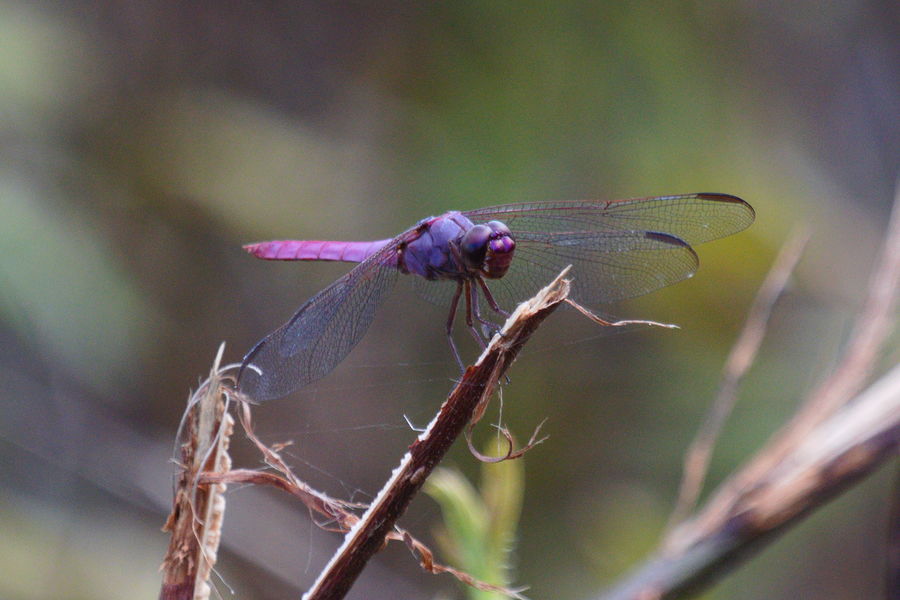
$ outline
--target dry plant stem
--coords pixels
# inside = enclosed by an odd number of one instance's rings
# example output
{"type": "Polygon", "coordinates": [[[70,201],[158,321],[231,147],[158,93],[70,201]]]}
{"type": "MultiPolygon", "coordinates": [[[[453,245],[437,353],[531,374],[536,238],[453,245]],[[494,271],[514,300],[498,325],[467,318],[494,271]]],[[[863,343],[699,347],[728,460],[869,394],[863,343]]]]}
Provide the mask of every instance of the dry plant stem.
{"type": "Polygon", "coordinates": [[[722,498],[726,501],[734,489],[740,489],[752,484],[781,461],[785,454],[814,427],[851,399],[865,384],[874,369],[879,350],[893,330],[896,322],[897,292],[900,281],[900,188],[898,186],[883,249],[870,277],[867,297],[840,363],[831,375],[812,393],[787,425],[767,445],[766,451],[758,453],[732,481],[730,488],[722,498]]]}
{"type": "Polygon", "coordinates": [[[698,589],[808,513],[888,459],[896,456],[900,447],[900,365],[864,392],[858,393],[868,379],[885,338],[893,331],[900,272],[900,187],[898,192],[881,256],[871,277],[868,297],[841,362],[830,377],[810,395],[791,420],[772,440],[721,486],[698,514],[670,531],[653,557],[626,577],[608,593],[599,597],[603,600],[681,598],[698,589]]]}
{"type": "MultiPolygon", "coordinates": [[[[872,273],[867,297],[848,344],[834,372],[815,390],[810,394],[789,422],[744,466],[720,487],[689,529],[710,531],[720,526],[740,501],[744,491],[759,486],[767,476],[816,426],[853,398],[869,378],[882,345],[894,329],[896,318],[897,295],[900,290],[900,188],[898,188],[883,248],[872,273]]],[[[667,538],[665,545],[671,548],[685,545],[692,536],[686,536],[675,529],[667,538]]]]}
{"type": "MultiPolygon", "coordinates": [[[[321,492],[310,487],[296,476],[278,452],[267,446],[256,436],[253,426],[250,403],[242,401],[240,413],[241,424],[248,439],[254,443],[263,456],[266,463],[281,473],[284,484],[279,486],[295,495],[307,506],[310,511],[317,512],[337,522],[341,528],[348,528],[351,524],[356,522],[356,517],[347,509],[363,507],[360,505],[346,502],[332,498],[321,492]]],[[[258,472],[262,477],[255,483],[267,483],[273,485],[277,485],[275,481],[265,478],[271,474],[258,472]]]]}
{"type": "Polygon", "coordinates": [[[653,326],[670,329],[676,329],[680,328],[676,325],[647,320],[639,320],[635,319],[610,321],[602,318],[585,307],[574,301],[567,298],[565,302],[574,308],[587,318],[600,326],[609,327],[619,327],[631,325],[642,325],[653,326]]]}
{"type": "Polygon", "coordinates": [[[704,422],[686,453],[678,499],[669,521],[668,530],[684,519],[695,506],[703,485],[714,446],[724,424],[735,405],[739,384],[753,363],[761,345],[773,307],[783,291],[800,258],[809,238],[808,230],[793,231],[788,241],[782,248],[773,266],[759,290],[737,341],[733,347],[724,367],[718,394],[704,422]]]}
{"type": "Polygon", "coordinates": [[[357,521],[357,517],[347,508],[347,504],[337,500],[328,498],[318,492],[313,491],[304,484],[299,486],[295,484],[288,478],[269,472],[247,469],[236,469],[225,472],[205,472],[198,478],[201,485],[212,484],[268,485],[289,493],[299,499],[310,511],[321,515],[335,524],[334,530],[342,532],[347,530],[357,521]]]}
{"type": "Polygon", "coordinates": [[[474,366],[468,367],[463,376],[428,427],[411,446],[399,465],[359,522],[347,534],[343,543],[311,588],[303,597],[307,600],[336,600],[344,597],[371,557],[383,547],[387,536],[433,469],[437,465],[472,418],[476,410],[491,394],[522,347],[543,320],[559,306],[568,293],[568,281],[562,279],[568,268],[531,300],[520,305],[508,320],[500,333],[494,337],[474,366]]]}
{"type": "Polygon", "coordinates": [[[233,419],[227,413],[225,386],[220,375],[219,366],[225,344],[220,347],[209,378],[190,398],[184,422],[186,438],[181,447],[181,472],[178,477],[172,511],[163,530],[172,532],[168,550],[161,568],[164,574],[159,599],[164,600],[201,600],[209,597],[208,579],[216,560],[224,514],[224,483],[212,484],[200,484],[202,472],[227,472],[231,463],[227,450],[233,427],[233,419]]]}
{"type": "Polygon", "coordinates": [[[713,531],[690,531],[689,542],[672,552],[661,552],[630,574],[610,591],[599,597],[603,600],[671,599],[688,597],[719,576],[730,566],[760,548],[777,534],[874,469],[884,461],[896,456],[900,446],[900,366],[895,369],[809,433],[778,466],[771,471],[757,489],[745,491],[734,511],[713,531]]]}

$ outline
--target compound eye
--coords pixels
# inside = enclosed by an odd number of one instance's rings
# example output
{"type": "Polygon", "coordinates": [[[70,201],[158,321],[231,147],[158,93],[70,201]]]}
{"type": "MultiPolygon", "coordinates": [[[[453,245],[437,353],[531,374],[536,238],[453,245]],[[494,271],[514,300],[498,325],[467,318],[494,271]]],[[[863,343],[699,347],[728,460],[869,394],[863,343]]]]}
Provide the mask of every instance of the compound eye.
{"type": "Polygon", "coordinates": [[[496,234],[495,237],[507,236],[511,236],[511,232],[504,222],[494,220],[487,223],[487,226],[496,234]]]}
{"type": "Polygon", "coordinates": [[[488,244],[492,234],[491,228],[488,225],[480,224],[472,227],[466,232],[460,242],[460,251],[465,261],[471,266],[480,267],[486,255],[488,244]]]}

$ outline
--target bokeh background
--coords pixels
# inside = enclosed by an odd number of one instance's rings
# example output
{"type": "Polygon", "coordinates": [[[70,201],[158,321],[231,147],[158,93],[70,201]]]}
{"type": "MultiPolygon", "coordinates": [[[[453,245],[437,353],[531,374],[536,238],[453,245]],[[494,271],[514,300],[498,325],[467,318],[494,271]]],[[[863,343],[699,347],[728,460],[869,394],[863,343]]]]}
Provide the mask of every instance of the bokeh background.
{"type": "MultiPolygon", "coordinates": [[[[167,537],[159,531],[170,504],[173,440],[188,392],[208,370],[221,340],[232,362],[348,266],[256,262],[240,250],[244,242],[277,238],[381,239],[431,214],[516,201],[627,197],[701,191],[731,192],[753,203],[759,218],[749,232],[699,248],[703,267],[693,280],[607,310],[619,316],[676,322],[681,331],[644,330],[606,337],[570,310],[548,321],[513,368],[502,419],[522,438],[543,418],[550,440],[526,456],[525,498],[516,555],[516,582],[529,584],[534,598],[582,598],[612,582],[653,547],[674,501],[683,453],[714,394],[722,363],[772,257],[796,224],[809,225],[814,235],[714,457],[710,482],[718,482],[758,447],[837,360],[860,300],[891,202],[900,160],[900,5],[886,0],[838,2],[292,2],[216,3],[78,1],[0,3],[0,596],[11,599],[155,597],[167,537]]],[[[377,491],[413,436],[403,418],[423,426],[443,400],[457,371],[443,338],[444,311],[421,301],[402,285],[363,341],[339,369],[310,389],[256,409],[259,431],[268,442],[294,440],[287,454],[303,478],[333,494],[364,501],[377,491]]],[[[716,586],[706,598],[872,598],[881,592],[892,472],[885,468],[804,522],[716,586]]],[[[231,489],[216,587],[224,598],[296,598],[340,541],[337,535],[317,532],[305,511],[274,492],[231,489]]],[[[462,597],[453,580],[421,573],[404,547],[382,551],[350,596],[357,599],[462,597]]],[[[402,524],[427,540],[441,514],[432,499],[419,497],[402,524]]],[[[461,444],[447,461],[472,476],[480,467],[461,444]]],[[[236,440],[236,459],[251,468],[259,459],[236,440]]],[[[476,352],[464,332],[457,337],[469,357],[476,352]]],[[[898,360],[896,337],[884,365],[898,360]]]]}

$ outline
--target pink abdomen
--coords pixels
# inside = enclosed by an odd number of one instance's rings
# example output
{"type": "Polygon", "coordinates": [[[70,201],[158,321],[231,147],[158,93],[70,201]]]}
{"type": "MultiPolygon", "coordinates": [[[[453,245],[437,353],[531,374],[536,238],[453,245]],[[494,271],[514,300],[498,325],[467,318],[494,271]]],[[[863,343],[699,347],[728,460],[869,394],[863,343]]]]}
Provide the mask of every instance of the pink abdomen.
{"type": "Polygon", "coordinates": [[[320,260],[354,262],[361,262],[385,246],[391,239],[363,242],[345,241],[289,240],[266,241],[243,246],[245,250],[258,258],[269,260],[320,260]]]}

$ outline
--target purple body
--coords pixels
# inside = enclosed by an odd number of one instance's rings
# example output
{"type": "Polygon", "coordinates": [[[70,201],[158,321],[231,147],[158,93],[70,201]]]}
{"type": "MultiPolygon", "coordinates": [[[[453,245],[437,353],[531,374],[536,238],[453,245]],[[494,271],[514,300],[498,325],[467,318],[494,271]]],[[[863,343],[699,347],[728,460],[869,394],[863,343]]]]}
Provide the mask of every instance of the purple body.
{"type": "Polygon", "coordinates": [[[401,268],[404,272],[421,276],[430,280],[456,277],[462,274],[464,267],[458,259],[458,255],[451,249],[451,245],[457,245],[464,234],[473,227],[473,223],[458,212],[449,212],[438,217],[431,217],[420,222],[416,227],[417,237],[406,244],[401,253],[401,268]]]}
{"type": "Polygon", "coordinates": [[[376,252],[392,240],[386,239],[369,242],[335,241],[301,240],[287,240],[263,242],[243,246],[249,253],[261,259],[294,261],[299,260],[318,260],[356,262],[361,262],[376,252]]]}
{"type": "MultiPolygon", "coordinates": [[[[465,278],[472,270],[490,278],[501,278],[510,264],[515,245],[508,229],[498,221],[478,226],[460,212],[452,211],[420,221],[399,247],[397,253],[387,259],[386,263],[397,267],[404,273],[417,275],[429,280],[465,278]],[[469,244],[465,243],[467,233],[473,238],[469,244]]],[[[262,242],[244,246],[245,250],[258,258],[270,260],[317,260],[355,262],[363,262],[395,239],[394,238],[368,242],[303,240],[285,240],[262,242]]]]}
{"type": "Polygon", "coordinates": [[[479,313],[479,297],[496,313],[502,315],[546,284],[568,265],[574,266],[570,297],[582,304],[593,306],[645,294],[693,275],[699,261],[691,245],[730,235],[746,228],[754,220],[754,211],[744,200],[724,194],[694,194],[633,199],[614,202],[588,201],[511,204],[461,212],[453,211],[423,220],[394,238],[368,242],[306,241],[270,241],[244,246],[252,255],[269,260],[328,260],[360,263],[349,272],[306,302],[289,321],[263,339],[245,356],[238,377],[238,389],[258,401],[283,396],[326,375],[352,350],[364,333],[401,272],[435,282],[424,287],[448,289],[446,294],[425,292],[428,298],[449,301],[450,311],[445,326],[450,346],[459,364],[463,365],[451,333],[460,300],[464,301],[466,326],[482,346],[486,331],[498,328],[479,313]]]}

